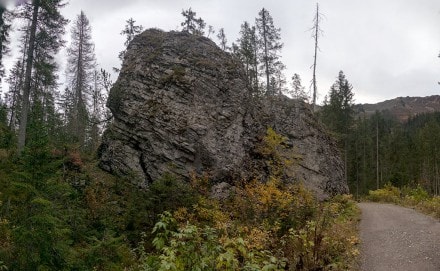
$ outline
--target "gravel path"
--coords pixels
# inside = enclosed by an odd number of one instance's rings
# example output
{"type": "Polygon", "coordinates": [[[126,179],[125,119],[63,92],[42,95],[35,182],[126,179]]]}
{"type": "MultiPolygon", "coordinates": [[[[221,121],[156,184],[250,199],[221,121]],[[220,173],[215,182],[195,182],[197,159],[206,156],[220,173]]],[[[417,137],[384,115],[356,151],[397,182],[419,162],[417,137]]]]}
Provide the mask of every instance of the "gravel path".
{"type": "Polygon", "coordinates": [[[411,209],[388,204],[368,203],[360,203],[359,206],[362,211],[360,226],[361,250],[361,270],[366,271],[440,271],[440,222],[432,218],[419,213],[411,209]]]}

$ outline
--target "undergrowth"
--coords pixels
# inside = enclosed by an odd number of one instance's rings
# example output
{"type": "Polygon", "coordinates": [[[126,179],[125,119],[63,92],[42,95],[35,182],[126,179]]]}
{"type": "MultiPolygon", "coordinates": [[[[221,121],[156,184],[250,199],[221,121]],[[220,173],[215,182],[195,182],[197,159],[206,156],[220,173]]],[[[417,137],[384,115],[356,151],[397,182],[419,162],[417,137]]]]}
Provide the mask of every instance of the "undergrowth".
{"type": "Polygon", "coordinates": [[[283,151],[285,138],[269,129],[258,150],[267,163],[268,177],[251,181],[232,180],[222,200],[213,198],[211,191],[213,185],[207,177],[194,177],[188,182],[171,175],[165,175],[149,184],[148,189],[139,189],[130,177],[116,177],[99,170],[94,159],[80,153],[77,148],[68,146],[63,149],[40,147],[27,152],[19,159],[6,149],[0,150],[0,270],[91,270],[104,271],[133,270],[353,270],[358,251],[356,226],[359,212],[351,196],[341,195],[325,202],[317,202],[312,193],[299,183],[286,182],[284,168],[299,159],[283,151]]]}
{"type": "Polygon", "coordinates": [[[432,196],[425,190],[422,187],[418,186],[415,188],[403,187],[405,188],[400,189],[389,184],[386,184],[383,188],[371,191],[369,191],[369,195],[365,198],[370,201],[379,202],[392,203],[408,207],[412,207],[424,213],[435,217],[440,219],[440,196],[432,196]]]}
{"type": "Polygon", "coordinates": [[[223,200],[214,199],[210,194],[211,187],[208,179],[194,177],[191,183],[198,198],[196,203],[191,206],[176,208],[172,211],[166,211],[161,214],[151,233],[147,231],[135,250],[139,262],[132,270],[283,270],[354,270],[358,251],[357,223],[360,212],[350,195],[339,195],[325,202],[318,202],[311,192],[299,183],[287,183],[282,181],[283,167],[290,162],[279,153],[285,139],[269,128],[266,137],[262,140],[261,153],[268,160],[270,175],[267,180],[241,181],[235,182],[228,191],[229,196],[223,200]]]}
{"type": "Polygon", "coordinates": [[[316,202],[310,193],[300,185],[284,185],[274,180],[264,184],[256,182],[240,187],[236,187],[228,200],[223,202],[201,195],[197,204],[192,209],[180,208],[173,212],[163,212],[153,229],[154,237],[152,243],[154,247],[153,251],[145,252],[146,240],[140,242],[137,249],[140,264],[132,270],[353,270],[356,257],[359,253],[357,248],[358,240],[356,230],[356,225],[359,212],[354,201],[349,195],[338,196],[325,203],[316,202]]]}

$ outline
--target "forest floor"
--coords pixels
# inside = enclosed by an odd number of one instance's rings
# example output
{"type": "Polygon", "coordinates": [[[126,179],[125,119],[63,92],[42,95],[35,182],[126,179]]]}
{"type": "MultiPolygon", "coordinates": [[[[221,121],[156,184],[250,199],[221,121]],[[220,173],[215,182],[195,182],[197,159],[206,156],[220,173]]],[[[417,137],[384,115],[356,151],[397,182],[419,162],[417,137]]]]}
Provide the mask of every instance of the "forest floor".
{"type": "Polygon", "coordinates": [[[440,222],[433,218],[419,213],[415,210],[390,204],[374,203],[360,203],[359,206],[362,212],[360,226],[361,250],[361,270],[366,271],[391,271],[395,270],[404,271],[440,271],[440,222]]]}

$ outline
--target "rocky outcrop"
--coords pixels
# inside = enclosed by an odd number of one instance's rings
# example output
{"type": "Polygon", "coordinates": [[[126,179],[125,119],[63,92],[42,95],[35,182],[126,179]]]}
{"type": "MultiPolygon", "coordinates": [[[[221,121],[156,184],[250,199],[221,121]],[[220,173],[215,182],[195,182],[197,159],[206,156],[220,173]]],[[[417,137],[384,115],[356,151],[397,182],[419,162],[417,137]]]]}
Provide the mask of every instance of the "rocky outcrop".
{"type": "Polygon", "coordinates": [[[333,141],[324,131],[305,104],[285,97],[276,97],[269,99],[253,98],[246,85],[245,75],[240,63],[229,54],[224,52],[209,39],[180,32],[164,32],[152,29],[140,34],[129,45],[120,75],[110,93],[108,105],[114,116],[114,121],[104,134],[103,141],[99,151],[101,168],[111,172],[130,176],[132,181],[144,187],[167,172],[186,179],[192,174],[208,174],[211,179],[219,183],[241,178],[246,179],[266,175],[264,161],[254,153],[269,126],[286,137],[286,151],[298,154],[298,160],[284,176],[286,181],[302,181],[321,197],[329,194],[344,193],[348,190],[343,180],[343,165],[333,141]]]}

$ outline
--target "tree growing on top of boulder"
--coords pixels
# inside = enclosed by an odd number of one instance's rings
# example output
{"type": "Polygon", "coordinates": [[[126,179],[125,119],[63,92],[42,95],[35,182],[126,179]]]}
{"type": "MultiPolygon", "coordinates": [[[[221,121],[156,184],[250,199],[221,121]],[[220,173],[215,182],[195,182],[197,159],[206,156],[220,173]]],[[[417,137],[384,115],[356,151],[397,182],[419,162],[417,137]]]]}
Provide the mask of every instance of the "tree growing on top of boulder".
{"type": "Polygon", "coordinates": [[[306,94],[304,86],[302,86],[302,84],[301,79],[299,74],[295,73],[292,78],[292,85],[291,83],[292,88],[289,92],[292,96],[293,98],[302,100],[306,101],[308,99],[308,95],[306,94]]]}
{"type": "MultiPolygon", "coordinates": [[[[122,61],[124,60],[125,52],[126,54],[126,49],[135,36],[139,34],[143,31],[143,26],[141,25],[135,25],[136,21],[131,18],[129,18],[126,22],[125,28],[119,33],[124,36],[125,36],[126,39],[124,43],[124,49],[118,54],[118,58],[122,61]]],[[[118,73],[120,72],[120,68],[113,67],[113,70],[118,73]]]]}
{"type": "Polygon", "coordinates": [[[240,35],[235,46],[235,52],[234,52],[243,63],[245,68],[247,79],[248,84],[251,88],[254,94],[259,94],[259,82],[258,78],[259,76],[258,67],[259,63],[258,54],[258,37],[255,26],[251,26],[246,20],[241,26],[240,35]]]}
{"type": "Polygon", "coordinates": [[[192,34],[202,36],[204,35],[204,30],[206,26],[206,24],[202,18],[196,18],[196,12],[192,11],[191,7],[187,10],[182,10],[182,13],[181,13],[184,17],[185,18],[184,22],[181,23],[182,28],[183,27],[182,31],[191,33],[192,34]]]}
{"type": "Polygon", "coordinates": [[[278,84],[271,84],[271,80],[276,79],[276,74],[285,68],[285,67],[280,60],[280,56],[279,54],[283,46],[283,43],[281,43],[281,38],[280,33],[281,29],[275,27],[272,16],[269,13],[267,9],[263,8],[259,13],[256,19],[256,28],[258,32],[259,38],[259,52],[258,57],[261,64],[260,69],[264,71],[266,78],[266,95],[274,95],[278,92],[274,87],[278,84]]]}
{"type": "MultiPolygon", "coordinates": [[[[143,29],[143,25],[135,25],[136,21],[131,18],[129,18],[126,22],[125,28],[122,30],[120,34],[125,36],[126,38],[125,42],[124,43],[125,48],[129,45],[129,43],[133,40],[134,36],[141,33],[143,29]]],[[[118,56],[121,61],[123,61],[125,55],[126,49],[120,52],[118,56]]]]}
{"type": "Polygon", "coordinates": [[[230,50],[229,49],[229,47],[227,45],[227,40],[224,30],[224,28],[221,28],[218,33],[217,36],[217,37],[219,40],[220,44],[220,48],[224,51],[230,50]]]}

